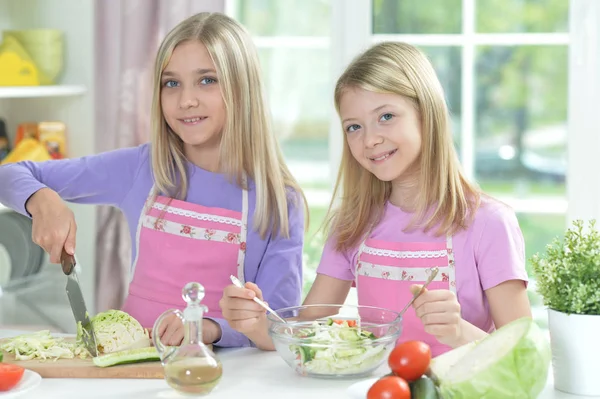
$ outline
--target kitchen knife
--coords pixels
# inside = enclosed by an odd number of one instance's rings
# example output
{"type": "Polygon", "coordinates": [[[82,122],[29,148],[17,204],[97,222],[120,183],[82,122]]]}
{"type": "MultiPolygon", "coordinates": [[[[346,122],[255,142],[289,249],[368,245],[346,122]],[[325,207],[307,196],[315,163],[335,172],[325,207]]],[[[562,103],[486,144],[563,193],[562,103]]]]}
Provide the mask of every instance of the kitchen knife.
{"type": "Polygon", "coordinates": [[[74,256],[70,255],[63,249],[61,257],[61,263],[62,269],[67,278],[66,290],[73,314],[77,323],[81,323],[82,333],[82,339],[88,352],[94,357],[98,356],[96,340],[94,332],[87,310],[75,268],[76,262],[74,256]]]}

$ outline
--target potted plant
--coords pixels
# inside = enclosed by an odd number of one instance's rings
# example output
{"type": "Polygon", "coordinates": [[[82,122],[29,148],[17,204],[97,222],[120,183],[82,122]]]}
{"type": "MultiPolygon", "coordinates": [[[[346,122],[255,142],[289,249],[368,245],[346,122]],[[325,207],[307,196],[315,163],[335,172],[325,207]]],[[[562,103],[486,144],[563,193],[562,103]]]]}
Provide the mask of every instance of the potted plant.
{"type": "Polygon", "coordinates": [[[531,259],[533,270],[537,283],[537,289],[548,309],[548,322],[553,359],[554,385],[557,390],[578,395],[600,395],[600,375],[597,370],[598,360],[600,356],[600,289],[600,234],[595,227],[596,220],[589,220],[589,228],[585,230],[583,220],[575,220],[571,228],[567,229],[562,242],[555,238],[542,256],[536,254],[531,259]]]}

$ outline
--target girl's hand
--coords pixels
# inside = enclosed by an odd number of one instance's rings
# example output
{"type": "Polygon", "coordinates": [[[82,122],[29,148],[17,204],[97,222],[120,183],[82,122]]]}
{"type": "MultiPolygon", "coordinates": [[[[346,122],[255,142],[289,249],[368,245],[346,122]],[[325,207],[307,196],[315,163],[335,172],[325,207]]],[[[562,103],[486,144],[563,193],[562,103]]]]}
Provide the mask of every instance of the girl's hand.
{"type": "Polygon", "coordinates": [[[32,216],[32,241],[46,251],[50,257],[50,262],[56,264],[60,263],[61,256],[63,249],[70,255],[74,255],[75,251],[76,232],[77,228],[73,212],[67,206],[57,193],[47,188],[42,188],[32,195],[26,203],[26,209],[32,216]]]}
{"type": "Polygon", "coordinates": [[[162,344],[166,346],[180,346],[183,340],[184,334],[184,327],[179,317],[173,314],[164,319],[161,323],[157,331],[159,337],[162,344]]]}
{"type": "MultiPolygon", "coordinates": [[[[459,346],[458,343],[462,341],[462,328],[463,320],[460,312],[461,308],[455,295],[452,291],[446,290],[426,290],[414,301],[413,305],[416,314],[422,322],[425,332],[434,336],[441,343],[453,347],[459,346]]],[[[411,285],[411,291],[414,295],[421,289],[422,285],[411,285]]]]}
{"type": "Polygon", "coordinates": [[[266,310],[252,300],[255,296],[262,300],[262,292],[256,284],[247,282],[244,288],[240,288],[233,285],[227,286],[219,303],[224,318],[233,329],[244,334],[251,334],[255,332],[266,328],[266,310]]]}
{"type": "MultiPolygon", "coordinates": [[[[160,337],[160,341],[167,346],[180,346],[183,340],[185,331],[183,324],[178,316],[172,315],[162,322],[158,331],[157,331],[160,337]]],[[[202,319],[202,336],[204,344],[212,344],[220,339],[221,333],[219,325],[211,320],[207,319],[202,319]]],[[[152,329],[147,329],[150,337],[152,340],[152,329]]]]}

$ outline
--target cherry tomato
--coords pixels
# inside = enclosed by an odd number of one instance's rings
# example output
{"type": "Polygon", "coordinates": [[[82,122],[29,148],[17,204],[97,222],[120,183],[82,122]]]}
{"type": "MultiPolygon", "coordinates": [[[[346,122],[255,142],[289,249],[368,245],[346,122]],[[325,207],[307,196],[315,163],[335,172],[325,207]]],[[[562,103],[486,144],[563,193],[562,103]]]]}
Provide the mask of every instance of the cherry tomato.
{"type": "Polygon", "coordinates": [[[410,388],[407,382],[402,378],[395,376],[387,376],[378,380],[372,385],[367,394],[367,399],[410,399],[411,397],[410,388]]]}
{"type": "Polygon", "coordinates": [[[5,363],[0,363],[0,391],[7,391],[11,389],[17,385],[22,378],[25,370],[24,368],[16,365],[5,363]]]}
{"type": "Polygon", "coordinates": [[[429,345],[420,341],[407,341],[395,347],[388,358],[388,364],[393,373],[409,382],[419,379],[428,369],[431,359],[431,351],[429,345]]]}

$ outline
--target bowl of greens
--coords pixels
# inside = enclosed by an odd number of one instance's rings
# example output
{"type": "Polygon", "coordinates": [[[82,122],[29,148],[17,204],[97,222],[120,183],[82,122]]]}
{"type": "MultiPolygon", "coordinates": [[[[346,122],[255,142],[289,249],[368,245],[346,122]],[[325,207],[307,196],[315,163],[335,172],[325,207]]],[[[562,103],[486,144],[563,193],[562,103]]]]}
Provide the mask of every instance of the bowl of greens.
{"type": "Polygon", "coordinates": [[[269,332],[276,350],[286,363],[300,375],[323,378],[359,378],[369,375],[385,362],[402,332],[402,320],[399,313],[388,309],[367,306],[343,305],[324,305],[305,305],[276,310],[276,312],[286,323],[279,320],[275,315],[269,314],[269,332]]]}

